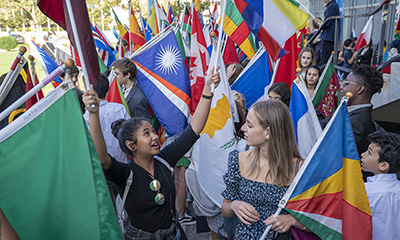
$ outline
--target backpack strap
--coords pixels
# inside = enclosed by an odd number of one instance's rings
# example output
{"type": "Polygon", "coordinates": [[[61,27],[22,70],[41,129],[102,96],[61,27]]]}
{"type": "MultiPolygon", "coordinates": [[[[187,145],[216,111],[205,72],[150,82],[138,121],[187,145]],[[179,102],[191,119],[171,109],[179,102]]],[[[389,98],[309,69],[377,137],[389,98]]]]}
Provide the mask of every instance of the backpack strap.
{"type": "Polygon", "coordinates": [[[154,156],[155,160],[156,159],[169,169],[172,175],[174,172],[174,168],[170,166],[168,162],[162,158],[158,156],[154,156]]]}
{"type": "Polygon", "coordinates": [[[122,201],[121,209],[120,210],[120,215],[118,216],[122,216],[122,212],[124,208],[125,203],[131,184],[132,186],[133,180],[133,174],[132,170],[130,170],[130,174],[127,180],[126,181],[126,185],[123,196],[122,201]]]}

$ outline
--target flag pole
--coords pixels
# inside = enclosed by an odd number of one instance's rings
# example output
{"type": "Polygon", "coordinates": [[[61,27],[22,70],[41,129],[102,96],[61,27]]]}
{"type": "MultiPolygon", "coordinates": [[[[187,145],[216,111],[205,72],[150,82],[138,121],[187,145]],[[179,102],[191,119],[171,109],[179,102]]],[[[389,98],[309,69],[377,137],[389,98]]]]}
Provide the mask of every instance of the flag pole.
{"type": "MultiPolygon", "coordinates": [[[[304,172],[308,166],[310,162],[311,159],[320,145],[320,144],[324,138],[328,130],[331,126],[334,119],[335,119],[338,112],[342,104],[347,104],[349,98],[353,97],[352,93],[348,92],[343,98],[340,104],[337,108],[332,117],[325,128],[305,160],[296,175],[285,194],[279,202],[277,210],[273,216],[273,218],[277,217],[281,211],[286,205],[293,192],[304,172]]],[[[272,224],[267,227],[267,228],[264,232],[260,239],[260,240],[264,240],[269,231],[270,231],[272,224]]]]}
{"type": "MultiPolygon", "coordinates": [[[[36,73],[34,63],[35,58],[31,55],[29,55],[28,58],[31,62],[31,80],[34,88],[35,86],[35,85],[36,77],[35,79],[36,73]]],[[[39,101],[39,97],[37,93],[36,94],[36,100],[39,101]]]]}
{"type": "Polygon", "coordinates": [[[7,117],[8,115],[18,107],[25,102],[34,95],[41,89],[57,77],[63,72],[74,65],[74,61],[73,60],[69,58],[62,65],[57,68],[38,84],[33,88],[22,96],[2,112],[0,114],[0,121],[7,117]]]}
{"type": "Polygon", "coordinates": [[[128,48],[130,52],[132,52],[131,47],[132,49],[131,34],[131,30],[132,32],[131,25],[131,11],[132,13],[131,5],[130,0],[128,4],[129,4],[129,33],[128,31],[129,36],[128,34],[129,40],[129,48],[128,48]]]}
{"type": "Polygon", "coordinates": [[[22,57],[25,53],[27,49],[23,46],[22,45],[19,49],[19,52],[13,63],[10,68],[10,69],[7,74],[0,87],[0,104],[2,104],[6,97],[8,93],[5,92],[7,82],[8,82],[20,61],[22,57]]]}
{"type": "Polygon", "coordinates": [[[71,24],[76,45],[76,49],[77,49],[81,64],[84,75],[84,81],[87,90],[91,90],[91,88],[88,74],[83,53],[82,48],[78,34],[76,24],[72,7],[71,2],[71,0],[67,0],[64,2],[66,2],[68,13],[71,24]]]}
{"type": "MultiPolygon", "coordinates": [[[[210,65],[216,68],[215,69],[217,68],[217,59],[219,59],[219,54],[220,56],[221,52],[222,36],[224,23],[226,8],[226,0],[221,0],[221,23],[219,31],[218,42],[217,46],[216,59],[215,57],[216,61],[210,65]]],[[[214,82],[211,86],[211,92],[214,93],[215,86],[214,82]]]]}

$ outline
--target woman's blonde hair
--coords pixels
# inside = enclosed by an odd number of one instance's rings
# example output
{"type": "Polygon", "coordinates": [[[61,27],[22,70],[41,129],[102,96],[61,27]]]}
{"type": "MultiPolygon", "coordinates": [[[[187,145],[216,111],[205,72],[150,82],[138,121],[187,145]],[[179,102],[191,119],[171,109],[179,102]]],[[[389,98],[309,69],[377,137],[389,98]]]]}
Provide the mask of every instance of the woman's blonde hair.
{"type": "MultiPolygon", "coordinates": [[[[301,156],[297,148],[294,130],[291,118],[287,106],[279,101],[270,100],[254,103],[251,108],[254,112],[259,122],[263,129],[270,128],[270,135],[268,149],[268,161],[270,169],[266,175],[265,180],[270,179],[273,184],[283,187],[289,185],[292,176],[295,171],[295,167],[293,163],[293,158],[301,159],[301,156]]],[[[259,147],[254,147],[249,153],[248,158],[250,165],[248,169],[251,175],[256,172],[258,177],[259,171],[260,150],[259,147]]]]}

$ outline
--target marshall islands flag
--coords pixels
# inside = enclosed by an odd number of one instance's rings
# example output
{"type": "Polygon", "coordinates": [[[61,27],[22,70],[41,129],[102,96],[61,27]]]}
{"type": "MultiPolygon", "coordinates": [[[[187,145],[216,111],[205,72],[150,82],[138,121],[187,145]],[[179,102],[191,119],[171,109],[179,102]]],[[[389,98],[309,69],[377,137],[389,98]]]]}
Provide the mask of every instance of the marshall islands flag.
{"type": "MultiPolygon", "coordinates": [[[[360,161],[355,143],[346,105],[347,101],[343,101],[340,105],[300,169],[284,197],[283,200],[288,199],[285,209],[319,237],[323,239],[355,239],[359,240],[372,238],[372,218],[361,172],[360,161]]],[[[284,200],[280,207],[284,207],[284,200]]]]}
{"type": "Polygon", "coordinates": [[[172,28],[161,36],[154,38],[153,42],[149,43],[149,47],[141,51],[139,49],[137,55],[133,57],[132,61],[136,64],[138,70],[137,79],[153,110],[159,121],[169,136],[172,136],[182,131],[187,125],[190,112],[190,82],[188,72],[183,61],[179,46],[174,32],[172,28]]]}

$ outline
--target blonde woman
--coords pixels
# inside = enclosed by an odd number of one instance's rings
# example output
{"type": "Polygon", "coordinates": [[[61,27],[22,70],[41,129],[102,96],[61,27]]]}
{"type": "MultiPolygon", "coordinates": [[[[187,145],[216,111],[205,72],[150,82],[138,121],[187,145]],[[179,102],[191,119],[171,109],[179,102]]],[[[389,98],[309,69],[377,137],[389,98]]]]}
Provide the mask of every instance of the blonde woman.
{"type": "Polygon", "coordinates": [[[277,209],[278,203],[287,190],[302,162],[301,157],[297,148],[293,126],[287,106],[280,101],[270,100],[262,102],[256,102],[249,110],[246,121],[242,128],[247,145],[254,147],[244,152],[232,151],[229,156],[227,172],[224,176],[226,187],[222,194],[224,198],[222,209],[223,217],[230,218],[236,215],[239,219],[235,234],[235,239],[259,239],[268,225],[272,224],[272,231],[267,235],[267,239],[273,239],[274,232],[285,233],[292,227],[304,229],[303,225],[287,212],[282,211],[281,215],[273,219],[271,217],[277,209]]]}

